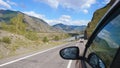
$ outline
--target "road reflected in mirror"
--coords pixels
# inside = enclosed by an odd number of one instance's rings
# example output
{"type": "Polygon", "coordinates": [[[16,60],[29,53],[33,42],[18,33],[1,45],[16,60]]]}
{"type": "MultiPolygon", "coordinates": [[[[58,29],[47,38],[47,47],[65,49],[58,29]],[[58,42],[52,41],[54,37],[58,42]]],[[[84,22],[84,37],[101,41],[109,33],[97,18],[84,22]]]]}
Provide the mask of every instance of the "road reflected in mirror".
{"type": "Polygon", "coordinates": [[[79,55],[79,48],[74,46],[72,47],[68,47],[61,50],[60,53],[61,57],[65,59],[70,59],[75,60],[73,59],[78,59],[79,55]]]}

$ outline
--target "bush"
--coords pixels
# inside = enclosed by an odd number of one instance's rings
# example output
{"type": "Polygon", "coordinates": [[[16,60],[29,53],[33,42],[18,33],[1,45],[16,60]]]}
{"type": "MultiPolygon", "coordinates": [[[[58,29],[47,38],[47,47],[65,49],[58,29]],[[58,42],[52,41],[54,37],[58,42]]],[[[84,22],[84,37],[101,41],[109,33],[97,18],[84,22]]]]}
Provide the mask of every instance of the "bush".
{"type": "Polygon", "coordinates": [[[48,38],[46,37],[45,37],[43,38],[43,42],[46,42],[44,43],[49,42],[48,38]]]}
{"type": "Polygon", "coordinates": [[[54,39],[56,41],[58,41],[60,39],[59,36],[55,36],[54,39]]]}
{"type": "Polygon", "coordinates": [[[1,41],[5,43],[10,44],[11,43],[11,39],[8,37],[3,37],[1,41]]]}
{"type": "Polygon", "coordinates": [[[30,40],[34,41],[39,39],[39,38],[36,32],[32,32],[28,31],[30,32],[26,32],[25,37],[30,40]]]}
{"type": "Polygon", "coordinates": [[[2,39],[0,39],[0,42],[2,42],[2,39]]]}

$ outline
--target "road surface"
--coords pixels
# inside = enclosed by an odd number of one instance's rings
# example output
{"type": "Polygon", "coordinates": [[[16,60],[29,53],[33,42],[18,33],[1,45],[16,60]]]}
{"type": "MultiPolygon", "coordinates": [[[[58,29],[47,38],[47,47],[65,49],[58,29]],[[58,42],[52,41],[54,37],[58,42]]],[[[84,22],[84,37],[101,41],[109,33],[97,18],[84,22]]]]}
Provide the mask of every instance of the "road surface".
{"type": "Polygon", "coordinates": [[[75,42],[73,43],[68,43],[54,48],[40,52],[33,54],[22,57],[16,58],[17,59],[5,60],[0,60],[0,68],[75,68],[75,63],[76,63],[74,59],[74,61],[70,60],[65,60],[60,57],[59,54],[60,49],[71,46],[79,46],[81,51],[82,50],[84,49],[84,45],[83,43],[75,42]]]}

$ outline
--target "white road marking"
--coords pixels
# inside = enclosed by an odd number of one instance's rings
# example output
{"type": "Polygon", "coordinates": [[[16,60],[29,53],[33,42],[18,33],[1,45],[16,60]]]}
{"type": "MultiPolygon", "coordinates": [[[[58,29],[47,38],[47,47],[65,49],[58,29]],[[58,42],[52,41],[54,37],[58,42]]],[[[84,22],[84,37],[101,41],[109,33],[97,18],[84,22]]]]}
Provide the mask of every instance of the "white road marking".
{"type": "MultiPolygon", "coordinates": [[[[37,54],[40,54],[48,51],[53,49],[55,49],[59,47],[65,46],[66,44],[62,45],[62,46],[57,46],[57,47],[55,47],[42,51],[6,63],[0,64],[0,67],[5,66],[5,65],[11,64],[16,62],[37,55],[37,54]]],[[[67,43],[68,44],[68,43],[67,43]]]]}
{"type": "MultiPolygon", "coordinates": [[[[69,60],[67,67],[68,68],[70,68],[72,63],[72,60],[69,60]]],[[[78,44],[77,44],[74,46],[78,46],[78,44]]]]}
{"type": "Polygon", "coordinates": [[[72,63],[72,60],[70,60],[68,64],[67,68],[70,68],[72,63]]]}

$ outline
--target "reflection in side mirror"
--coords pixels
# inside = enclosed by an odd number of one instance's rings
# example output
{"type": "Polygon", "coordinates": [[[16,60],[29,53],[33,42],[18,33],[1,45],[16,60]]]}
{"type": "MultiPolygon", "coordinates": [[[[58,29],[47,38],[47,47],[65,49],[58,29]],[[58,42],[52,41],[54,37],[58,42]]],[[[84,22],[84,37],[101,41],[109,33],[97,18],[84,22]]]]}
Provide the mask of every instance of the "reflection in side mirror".
{"type": "Polygon", "coordinates": [[[91,53],[88,57],[88,63],[94,68],[106,68],[105,64],[104,63],[95,53],[91,53]]]}
{"type": "Polygon", "coordinates": [[[60,56],[64,59],[69,59],[74,60],[79,58],[79,48],[75,46],[71,46],[73,47],[68,47],[61,50],[60,51],[60,56]]]}

